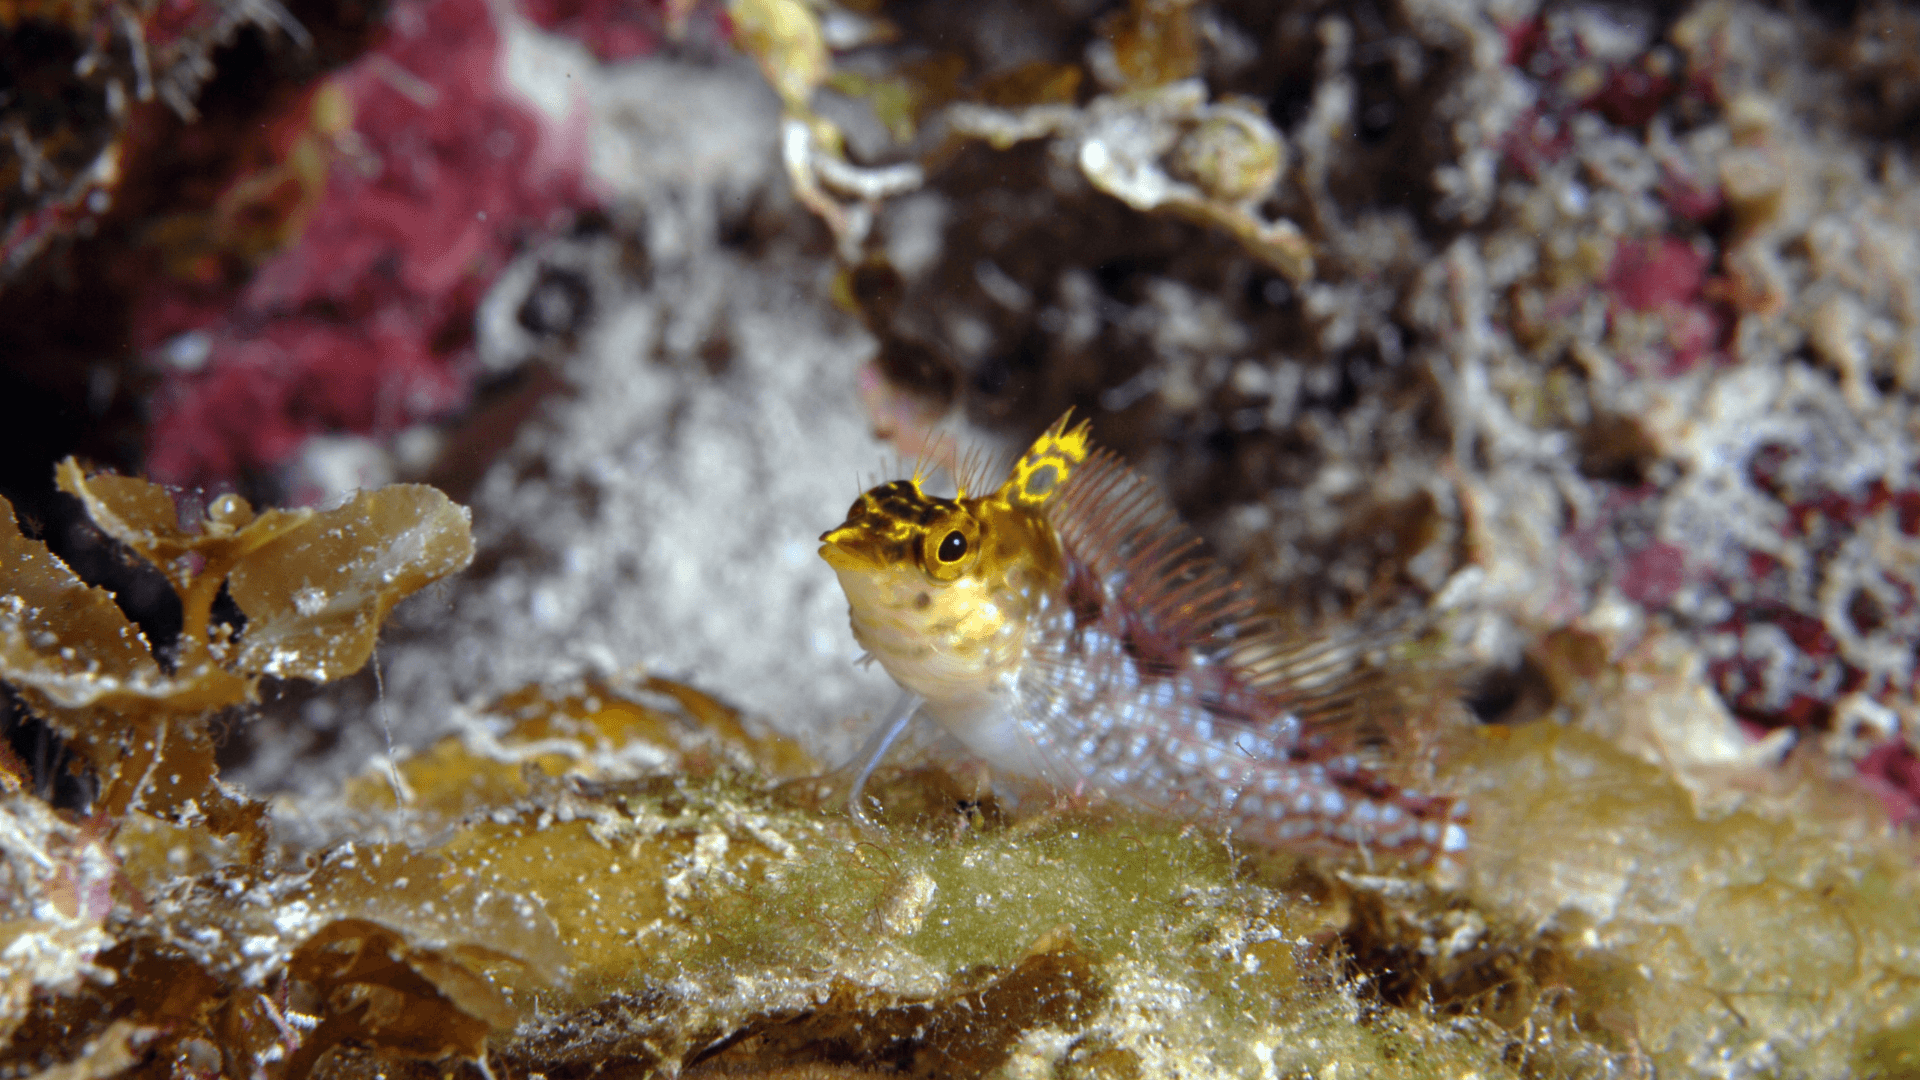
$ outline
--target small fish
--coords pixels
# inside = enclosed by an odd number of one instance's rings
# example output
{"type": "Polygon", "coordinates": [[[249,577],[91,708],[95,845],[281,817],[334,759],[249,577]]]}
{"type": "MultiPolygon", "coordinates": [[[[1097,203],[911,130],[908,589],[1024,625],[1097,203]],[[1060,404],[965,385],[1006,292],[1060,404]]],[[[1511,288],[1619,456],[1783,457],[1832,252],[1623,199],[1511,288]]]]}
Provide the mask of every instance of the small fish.
{"type": "Polygon", "coordinates": [[[1018,459],[997,489],[974,495],[980,477],[963,475],[956,498],[928,495],[918,475],[873,487],[852,504],[844,524],[823,534],[820,555],[835,571],[848,599],[854,636],[904,691],[900,703],[864,752],[851,806],[861,816],[860,790],[890,743],[922,709],[993,768],[1074,790],[1097,789],[1126,802],[1224,822],[1244,840],[1277,847],[1388,850],[1419,861],[1465,848],[1462,814],[1452,799],[1406,791],[1380,765],[1407,711],[1396,676],[1373,661],[1379,636],[1357,632],[1304,641],[1279,631],[1156,490],[1109,451],[1091,446],[1090,425],[1063,417],[1018,459]]]}

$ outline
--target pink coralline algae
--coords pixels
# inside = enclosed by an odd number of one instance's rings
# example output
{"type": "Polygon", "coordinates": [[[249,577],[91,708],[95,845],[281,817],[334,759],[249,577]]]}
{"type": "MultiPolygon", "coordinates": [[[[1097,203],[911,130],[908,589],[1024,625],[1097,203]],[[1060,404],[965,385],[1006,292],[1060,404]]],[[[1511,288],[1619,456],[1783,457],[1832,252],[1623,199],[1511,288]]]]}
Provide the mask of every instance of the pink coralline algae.
{"type": "Polygon", "coordinates": [[[1622,242],[1617,248],[1604,287],[1619,307],[1635,313],[1659,315],[1665,325],[1663,358],[1640,358],[1639,367],[1654,369],[1653,373],[1669,376],[1685,373],[1703,358],[1721,349],[1731,321],[1718,307],[1706,299],[1709,257],[1695,246],[1672,236],[1650,240],[1622,242]]]}
{"type": "Polygon", "coordinates": [[[1645,124],[1655,116],[1680,86],[1670,74],[1648,69],[1648,65],[1622,64],[1611,68],[1600,91],[1587,99],[1584,105],[1595,110],[1617,125],[1633,127],[1645,124]]]}
{"type": "Polygon", "coordinates": [[[1542,83],[1545,107],[1555,112],[1592,111],[1621,128],[1644,125],[1678,98],[1713,99],[1715,93],[1711,79],[1701,72],[1684,73],[1678,56],[1664,46],[1645,46],[1646,27],[1612,23],[1610,18],[1594,10],[1537,17],[1507,27],[1507,62],[1542,83]]]}
{"type": "Polygon", "coordinates": [[[1622,36],[1615,27],[1597,34],[1570,18],[1538,17],[1506,27],[1507,63],[1535,79],[1539,93],[1536,103],[1520,113],[1501,141],[1508,167],[1530,179],[1538,179],[1548,167],[1564,158],[1575,145],[1570,126],[1576,113],[1593,112],[1615,126],[1629,128],[1644,126],[1678,97],[1711,98],[1711,83],[1703,79],[1683,80],[1675,69],[1678,61],[1666,49],[1643,50],[1629,56],[1611,55],[1604,50],[1615,42],[1595,40],[1622,36]]]}
{"type": "Polygon", "coordinates": [[[1696,223],[1709,221],[1723,212],[1726,206],[1724,194],[1718,184],[1699,178],[1669,163],[1664,165],[1659,193],[1668,210],[1681,219],[1696,223]]]}
{"type": "Polygon", "coordinates": [[[1911,746],[1899,741],[1891,741],[1882,744],[1867,753],[1858,764],[1858,775],[1861,782],[1879,798],[1890,819],[1897,823],[1920,822],[1920,761],[1911,746]]]}
{"type": "Polygon", "coordinates": [[[1549,167],[1563,159],[1573,148],[1573,137],[1561,117],[1538,108],[1528,108],[1508,131],[1502,141],[1507,166],[1530,180],[1538,179],[1549,167]]]}
{"type": "MultiPolygon", "coordinates": [[[[1783,727],[1825,732],[1831,752],[1848,756],[1895,821],[1920,821],[1920,769],[1911,746],[1920,641],[1920,473],[1898,435],[1849,423],[1854,417],[1813,382],[1782,399],[1765,436],[1715,429],[1710,409],[1688,408],[1683,424],[1650,423],[1678,446],[1701,439],[1714,449],[1686,446],[1697,466],[1690,474],[1634,473],[1604,495],[1565,537],[1569,581],[1587,589],[1611,589],[1630,606],[1689,631],[1704,651],[1706,677],[1732,712],[1756,734],[1783,727]]],[[[1720,98],[1728,61],[1713,41],[1678,29],[1658,41],[1655,23],[1628,9],[1560,8],[1506,30],[1507,62],[1522,74],[1527,95],[1496,143],[1510,175],[1561,191],[1577,207],[1601,192],[1629,193],[1640,208],[1579,235],[1581,257],[1564,259],[1523,310],[1523,331],[1552,347],[1559,339],[1542,328],[1575,315],[1588,300],[1604,301],[1605,321],[1596,352],[1618,364],[1614,408],[1629,416],[1653,402],[1698,402],[1721,384],[1760,387],[1781,363],[1779,339],[1766,331],[1785,315],[1826,333],[1811,346],[1816,356],[1840,353],[1846,319],[1805,311],[1789,316],[1789,287],[1754,272],[1769,244],[1754,192],[1738,187],[1740,161],[1760,162],[1759,171],[1786,168],[1788,135],[1755,96],[1738,108],[1720,98]],[[1722,113],[1746,116],[1730,130],[1738,150],[1717,160],[1685,132],[1722,113]]],[[[1857,372],[1843,396],[1860,403],[1878,392],[1857,372]]]]}
{"type": "Polygon", "coordinates": [[[1881,701],[1913,693],[1916,650],[1920,650],[1920,586],[1912,560],[1900,556],[1920,550],[1920,490],[1891,490],[1885,479],[1875,479],[1854,495],[1824,489],[1799,491],[1777,479],[1791,470],[1793,449],[1779,446],[1759,456],[1752,468],[1756,483],[1788,504],[1785,557],[1750,551],[1743,573],[1716,576],[1710,587],[1726,604],[1726,617],[1711,628],[1711,638],[1721,643],[1707,671],[1723,697],[1738,713],[1767,725],[1819,726],[1828,722],[1836,700],[1856,692],[1881,701]]]}
{"type": "Polygon", "coordinates": [[[1617,250],[1609,273],[1609,293],[1631,310],[1654,311],[1671,304],[1686,303],[1698,297],[1704,284],[1707,258],[1694,247],[1676,238],[1668,237],[1651,241],[1623,243],[1617,250]]]}
{"type": "Polygon", "coordinates": [[[164,379],[153,400],[147,467],[150,476],[169,484],[223,486],[244,475],[271,476],[314,434],[349,433],[381,438],[459,409],[471,395],[471,315],[486,286],[527,238],[557,226],[592,201],[584,175],[584,140],[544,124],[503,85],[499,71],[501,37],[485,0],[403,0],[391,9],[384,41],[329,81],[350,110],[351,129],[331,141],[325,183],[294,242],[266,258],[236,294],[177,281],[154,287],[142,298],[135,321],[137,346],[159,363],[164,379]]]}
{"type": "Polygon", "coordinates": [[[1649,608],[1662,607],[1677,594],[1687,581],[1687,570],[1684,551],[1675,544],[1657,542],[1635,552],[1628,560],[1620,580],[1621,592],[1630,600],[1649,608]]]}
{"type": "Polygon", "coordinates": [[[656,5],[629,2],[625,0],[526,0],[523,11],[529,19],[546,30],[579,40],[603,61],[622,61],[646,55],[658,49],[661,35],[661,20],[656,5]]]}

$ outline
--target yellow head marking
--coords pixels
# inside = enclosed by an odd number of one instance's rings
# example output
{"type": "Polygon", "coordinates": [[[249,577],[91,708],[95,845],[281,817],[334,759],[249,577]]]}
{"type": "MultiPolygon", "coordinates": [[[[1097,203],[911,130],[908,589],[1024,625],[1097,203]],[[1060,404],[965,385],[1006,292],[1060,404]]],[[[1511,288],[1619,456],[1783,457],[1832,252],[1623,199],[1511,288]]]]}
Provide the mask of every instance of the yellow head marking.
{"type": "Polygon", "coordinates": [[[980,550],[979,524],[960,501],[927,495],[917,478],[890,482],[876,487],[861,495],[849,509],[846,523],[822,535],[821,556],[837,569],[918,567],[935,581],[953,581],[971,565],[980,550]]]}
{"type": "MultiPolygon", "coordinates": [[[[822,535],[821,557],[833,567],[847,596],[855,637],[902,686],[915,690],[937,707],[960,711],[992,696],[1004,675],[1017,669],[1027,625],[1041,598],[1057,588],[1064,570],[1060,545],[1039,509],[1089,454],[1086,424],[1069,431],[1064,418],[1028,450],[1000,488],[949,499],[928,495],[917,476],[877,486],[856,499],[844,523],[822,535]]],[[[977,465],[959,470],[966,490],[981,482],[977,465]]]]}
{"type": "Polygon", "coordinates": [[[1083,421],[1069,430],[1070,410],[1032,444],[1015,464],[999,495],[1013,505],[1034,509],[1043,505],[1056,494],[1078,466],[1084,462],[1090,453],[1090,422],[1083,421]]]}

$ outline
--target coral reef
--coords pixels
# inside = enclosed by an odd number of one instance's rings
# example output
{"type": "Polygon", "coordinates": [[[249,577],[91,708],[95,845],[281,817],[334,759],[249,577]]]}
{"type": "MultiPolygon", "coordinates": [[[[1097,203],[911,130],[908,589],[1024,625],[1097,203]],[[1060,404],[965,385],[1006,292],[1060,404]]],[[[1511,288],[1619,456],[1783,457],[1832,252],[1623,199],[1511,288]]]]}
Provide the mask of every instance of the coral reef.
{"type": "Polygon", "coordinates": [[[388,11],[389,34],[379,46],[311,89],[291,110],[288,146],[280,163],[234,182],[207,215],[171,220],[155,228],[179,280],[141,295],[134,317],[135,345],[160,365],[163,380],[153,395],[146,466],[166,483],[216,486],[246,475],[274,476],[291,499],[307,503],[393,479],[399,468],[388,454],[404,432],[432,442],[430,423],[467,405],[478,369],[470,348],[472,315],[482,292],[521,244],[564,226],[575,210],[591,205],[579,141],[516,98],[500,81],[501,31],[483,0],[433,0],[388,11]],[[226,251],[258,263],[238,290],[204,264],[226,251]]]}
{"type": "MultiPolygon", "coordinates": [[[[1875,35],[1899,37],[1886,8],[1838,31],[1750,5],[1707,2],[1669,20],[1630,8],[1402,5],[1347,11],[1141,3],[1096,19],[1083,56],[1036,11],[1024,53],[1003,56],[984,27],[969,36],[932,8],[898,7],[894,42],[823,61],[761,47],[807,93],[787,107],[872,175],[915,176],[888,189],[840,184],[847,205],[819,211],[842,243],[842,293],[877,339],[875,423],[913,453],[930,421],[954,409],[989,427],[1027,433],[1072,403],[1162,479],[1230,557],[1309,623],[1388,593],[1411,592],[1471,613],[1459,634],[1498,685],[1536,677],[1544,635],[1581,625],[1619,656],[1661,625],[1686,634],[1726,706],[1758,728],[1817,732],[1842,763],[1869,759],[1883,787],[1912,759],[1915,604],[1911,361],[1920,345],[1911,147],[1859,136],[1861,98],[1902,94],[1893,65],[1825,66],[1875,35]],[[952,61],[943,84],[922,79],[933,40],[952,61]],[[911,128],[893,122],[899,86],[917,88],[911,128]]],[[[825,148],[809,159],[823,184],[839,174],[825,148]]]]}
{"type": "MultiPolygon", "coordinates": [[[[1670,12],[1626,5],[1496,2],[999,4],[501,4],[424,0],[393,7],[384,40],[273,110],[258,157],[208,204],[146,234],[167,272],[133,317],[159,378],[148,464],[176,482],[259,485],[336,508],[268,511],[198,494],[184,527],[164,489],[68,465],[59,481],[117,555],[154,566],[184,611],[178,640],[148,634],[27,534],[0,528],[0,679],[75,754],[71,777],[0,758],[0,1071],[31,1076],[884,1075],[1904,1076],[1920,1066],[1914,822],[1920,815],[1914,398],[1920,362],[1920,207],[1913,171],[1914,16],[1889,0],[1819,11],[1711,0],[1670,12]],[[1429,607],[1481,722],[1441,739],[1435,778],[1468,809],[1466,851],[1418,871],[1360,852],[1311,858],[1229,845],[1211,823],[1169,824],[1099,801],[1020,798],[942,745],[874,780],[885,824],[864,834],[840,811],[840,760],[885,683],[853,668],[843,603],[811,552],[890,441],[903,455],[939,457],[943,430],[1017,446],[1070,405],[1172,497],[1239,574],[1303,627],[1391,599],[1429,607]],[[474,518],[426,487],[348,491],[403,472],[470,493],[474,518]],[[398,596],[467,564],[472,572],[408,608],[398,596]]],[[[116,136],[75,109],[59,204],[116,136]]],[[[133,70],[110,33],[90,93],[133,70]]]]}

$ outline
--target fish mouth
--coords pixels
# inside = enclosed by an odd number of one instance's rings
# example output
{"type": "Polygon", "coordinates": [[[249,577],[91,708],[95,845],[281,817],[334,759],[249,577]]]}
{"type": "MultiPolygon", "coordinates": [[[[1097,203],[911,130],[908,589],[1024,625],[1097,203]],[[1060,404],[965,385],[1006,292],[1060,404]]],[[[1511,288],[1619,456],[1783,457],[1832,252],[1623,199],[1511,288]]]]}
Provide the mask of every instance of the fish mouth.
{"type": "Polygon", "coordinates": [[[912,568],[915,564],[915,538],[911,529],[898,523],[877,522],[870,516],[856,515],[837,527],[821,535],[820,557],[837,571],[879,572],[901,568],[912,568]]]}
{"type": "Polygon", "coordinates": [[[818,555],[837,571],[842,570],[850,571],[868,569],[874,561],[870,543],[863,542],[866,538],[862,529],[849,523],[823,533],[819,538],[822,542],[818,555]]]}
{"type": "Polygon", "coordinates": [[[835,570],[854,570],[861,569],[866,561],[837,542],[829,541],[821,544],[817,554],[835,570]]]}

